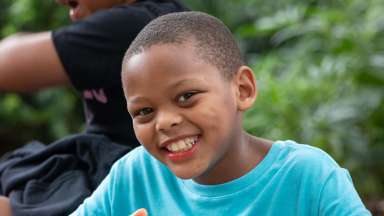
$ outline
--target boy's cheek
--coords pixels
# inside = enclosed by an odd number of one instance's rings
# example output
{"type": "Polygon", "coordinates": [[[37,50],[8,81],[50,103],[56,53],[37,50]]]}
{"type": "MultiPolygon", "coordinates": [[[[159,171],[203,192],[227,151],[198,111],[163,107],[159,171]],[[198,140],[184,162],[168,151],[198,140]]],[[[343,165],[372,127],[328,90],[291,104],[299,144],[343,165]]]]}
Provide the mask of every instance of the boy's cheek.
{"type": "Polygon", "coordinates": [[[144,126],[135,126],[134,124],[134,129],[136,137],[141,144],[145,146],[149,143],[150,140],[152,140],[153,135],[149,128],[148,128],[144,126]]]}
{"type": "Polygon", "coordinates": [[[229,118],[234,114],[232,111],[236,109],[234,105],[234,104],[219,102],[221,101],[217,101],[212,104],[217,104],[217,106],[205,106],[204,104],[198,113],[200,114],[194,116],[193,120],[197,122],[200,124],[204,123],[205,127],[210,130],[215,130],[219,128],[217,127],[221,127],[225,125],[222,124],[228,124],[224,122],[229,120],[229,118]],[[218,105],[221,104],[220,106],[218,105]]]}

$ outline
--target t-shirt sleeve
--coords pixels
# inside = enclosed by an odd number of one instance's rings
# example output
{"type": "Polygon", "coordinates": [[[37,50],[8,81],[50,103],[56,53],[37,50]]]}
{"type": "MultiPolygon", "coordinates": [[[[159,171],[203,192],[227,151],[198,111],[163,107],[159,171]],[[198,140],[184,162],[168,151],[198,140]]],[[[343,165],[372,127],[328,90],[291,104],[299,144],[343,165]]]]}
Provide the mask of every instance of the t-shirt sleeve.
{"type": "Polygon", "coordinates": [[[98,12],[93,15],[66,27],[53,31],[52,36],[55,47],[61,61],[72,83],[77,89],[96,88],[119,84],[122,60],[125,52],[137,34],[152,18],[150,13],[146,9],[139,7],[133,7],[121,6],[98,12]]]}
{"type": "Polygon", "coordinates": [[[325,182],[321,191],[320,198],[320,202],[319,215],[323,216],[367,216],[372,214],[368,211],[365,207],[353,185],[351,177],[346,169],[341,168],[337,168],[331,172],[325,182]]]}

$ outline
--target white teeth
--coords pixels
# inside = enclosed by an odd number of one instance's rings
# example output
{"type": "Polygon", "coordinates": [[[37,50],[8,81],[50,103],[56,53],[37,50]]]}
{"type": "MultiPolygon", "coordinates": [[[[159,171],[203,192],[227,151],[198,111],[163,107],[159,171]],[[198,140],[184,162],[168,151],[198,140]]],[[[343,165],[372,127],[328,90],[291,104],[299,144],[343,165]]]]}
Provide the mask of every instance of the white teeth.
{"type": "Polygon", "coordinates": [[[192,146],[196,143],[197,139],[197,137],[191,137],[180,140],[166,146],[167,150],[173,152],[177,152],[186,151],[192,148],[192,146]]]}

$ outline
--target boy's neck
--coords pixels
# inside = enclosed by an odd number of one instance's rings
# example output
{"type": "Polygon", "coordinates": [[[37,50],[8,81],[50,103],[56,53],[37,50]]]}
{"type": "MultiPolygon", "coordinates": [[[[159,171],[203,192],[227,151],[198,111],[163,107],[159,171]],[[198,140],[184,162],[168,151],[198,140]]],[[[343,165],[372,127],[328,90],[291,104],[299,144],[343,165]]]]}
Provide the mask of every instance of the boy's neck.
{"type": "Polygon", "coordinates": [[[207,185],[220,184],[231,181],[240,177],[246,174],[253,169],[262,161],[269,151],[273,143],[273,141],[253,136],[243,131],[242,135],[241,142],[237,144],[236,149],[237,154],[230,158],[227,162],[222,161],[218,161],[217,166],[209,171],[210,175],[209,176],[203,175],[198,177],[193,180],[199,183],[207,185]],[[224,174],[223,170],[227,171],[224,174]]]}

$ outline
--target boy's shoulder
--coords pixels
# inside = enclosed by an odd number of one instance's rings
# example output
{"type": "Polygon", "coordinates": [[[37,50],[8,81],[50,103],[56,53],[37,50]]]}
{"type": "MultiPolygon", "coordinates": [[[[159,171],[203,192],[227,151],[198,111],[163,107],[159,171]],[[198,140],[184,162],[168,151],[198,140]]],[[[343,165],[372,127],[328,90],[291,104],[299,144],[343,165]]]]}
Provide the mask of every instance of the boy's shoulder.
{"type": "Polygon", "coordinates": [[[279,149],[279,153],[275,161],[276,163],[280,163],[283,167],[295,170],[302,172],[308,171],[309,173],[313,173],[313,171],[320,172],[326,175],[329,174],[335,170],[340,169],[340,166],[338,164],[331,156],[321,149],[316,147],[305,144],[301,144],[291,140],[287,140],[285,141],[277,141],[274,143],[274,147],[279,149]]]}
{"type": "Polygon", "coordinates": [[[319,148],[305,144],[300,144],[291,140],[285,141],[278,141],[273,144],[272,149],[276,153],[272,164],[270,164],[269,174],[273,177],[278,177],[279,180],[275,183],[280,184],[282,181],[288,187],[294,187],[293,184],[299,187],[303,187],[298,191],[303,190],[309,192],[317,199],[320,197],[323,190],[330,180],[336,180],[346,184],[350,181],[350,177],[348,171],[340,167],[334,159],[324,151],[319,148]]]}

